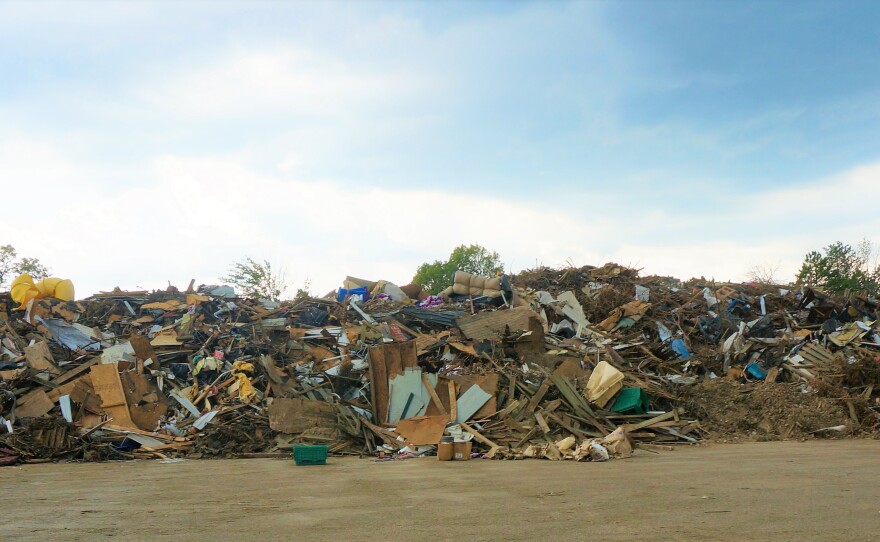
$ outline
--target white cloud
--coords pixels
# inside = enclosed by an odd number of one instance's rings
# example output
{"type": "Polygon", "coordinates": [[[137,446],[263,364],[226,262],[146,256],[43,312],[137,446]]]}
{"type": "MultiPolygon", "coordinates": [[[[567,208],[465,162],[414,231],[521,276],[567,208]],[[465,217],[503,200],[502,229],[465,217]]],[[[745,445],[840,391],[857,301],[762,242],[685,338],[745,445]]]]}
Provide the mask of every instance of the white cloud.
{"type": "MultiPolygon", "coordinates": [[[[211,283],[234,261],[250,255],[286,265],[294,289],[309,277],[319,293],[335,287],[346,274],[406,283],[419,263],[445,257],[458,243],[478,243],[499,252],[512,271],[536,265],[601,264],[608,260],[644,267],[645,273],[741,279],[752,264],[781,263],[780,275],[791,277],[805,252],[838,240],[852,243],[880,231],[880,213],[876,212],[880,164],[871,164],[825,179],[743,195],[719,193],[724,183],[680,179],[651,155],[652,147],[707,150],[732,159],[751,151],[750,132],[791,119],[769,116],[727,131],[709,133],[689,123],[648,126],[622,119],[617,104],[631,88],[652,90],[638,50],[629,50],[602,20],[600,7],[576,3],[561,10],[542,4],[499,15],[428,28],[419,17],[363,15],[332,6],[315,15],[321,36],[271,28],[267,23],[235,25],[248,7],[230,7],[203,27],[188,22],[204,17],[201,3],[170,15],[152,5],[112,7],[110,17],[100,10],[0,7],[27,24],[19,32],[90,64],[93,50],[118,52],[118,57],[95,56],[112,74],[93,78],[58,75],[57,83],[40,82],[0,100],[0,187],[10,202],[0,216],[0,243],[13,243],[22,254],[39,257],[60,275],[73,278],[82,296],[112,286],[159,288],[168,280],[183,287],[192,278],[211,283]],[[638,157],[636,167],[606,173],[601,159],[582,176],[613,178],[605,185],[586,180],[580,193],[525,179],[558,150],[574,153],[595,143],[632,149],[606,158],[611,163],[638,157]],[[553,116],[587,118],[578,138],[553,140],[543,147],[522,133],[532,122],[536,133],[554,133],[553,116]],[[490,182],[462,188],[461,171],[493,175],[490,182]],[[384,175],[409,181],[404,190],[381,186],[384,175]],[[229,36],[221,39],[211,33],[229,22],[229,36]],[[506,193],[505,182],[520,186],[506,193]],[[730,146],[745,137],[747,146],[730,146]],[[684,211],[682,201],[697,202],[684,211]]],[[[545,179],[560,171],[548,164],[545,179]]],[[[63,68],[76,67],[50,55],[63,68]]]]}
{"type": "Polygon", "coordinates": [[[753,264],[781,263],[780,275],[792,276],[805,252],[839,239],[850,243],[880,230],[871,195],[877,193],[880,164],[869,165],[831,178],[789,189],[756,194],[714,211],[711,219],[721,224],[750,223],[747,235],[733,227],[713,230],[712,241],[690,241],[686,231],[694,221],[709,220],[705,213],[677,218],[656,213],[620,213],[619,208],[595,203],[607,201],[607,193],[593,201],[562,200],[552,207],[482,193],[416,189],[394,190],[330,180],[305,180],[287,176],[259,174],[236,158],[195,158],[171,155],[155,158],[144,174],[145,184],[108,191],[89,188],[88,177],[111,175],[50,146],[18,143],[0,147],[0,180],[16,202],[0,220],[1,242],[14,244],[22,254],[39,257],[59,275],[72,278],[82,296],[118,285],[124,288],[164,288],[167,280],[184,287],[190,278],[213,283],[232,262],[247,256],[266,258],[287,268],[292,290],[308,279],[320,294],[337,286],[346,274],[406,283],[420,262],[443,258],[458,244],[477,243],[498,251],[512,272],[535,265],[598,264],[611,260],[644,268],[645,273],[742,279],[753,264]],[[7,180],[28,178],[26,186],[7,180]],[[664,229],[678,233],[659,238],[664,229]]]}
{"type": "MultiPolygon", "coordinates": [[[[0,226],[21,253],[42,258],[58,275],[73,278],[81,296],[113,286],[163,288],[168,280],[182,286],[192,277],[211,283],[233,262],[247,256],[269,259],[286,267],[294,289],[308,278],[321,293],[335,287],[348,274],[407,282],[420,262],[444,257],[456,244],[476,242],[500,251],[508,262],[532,263],[535,258],[546,263],[561,264],[567,256],[580,257],[588,255],[566,232],[583,230],[582,222],[556,209],[540,210],[501,199],[428,190],[395,191],[366,186],[360,187],[329,181],[309,181],[258,175],[232,159],[197,159],[168,156],[154,160],[147,185],[78,194],[63,202],[26,202],[0,219],[0,226]]],[[[77,170],[61,152],[51,156],[38,154],[43,167],[26,172],[34,190],[21,190],[22,194],[39,193],[40,186],[52,186],[52,179],[59,170],[77,170]]],[[[0,163],[0,179],[21,168],[0,163]]]]}
{"type": "Polygon", "coordinates": [[[331,56],[300,48],[289,46],[269,50],[240,49],[213,59],[208,66],[202,66],[203,59],[197,56],[185,57],[169,70],[167,66],[140,83],[135,95],[150,108],[185,118],[218,119],[297,114],[309,117],[317,116],[344,117],[354,110],[389,105],[400,106],[402,102],[442,90],[442,83],[427,73],[410,69],[404,72],[387,67],[369,68],[331,56]]]}
{"type": "MultiPolygon", "coordinates": [[[[877,198],[880,193],[880,163],[873,163],[859,166],[829,178],[766,192],[754,199],[756,205],[753,209],[754,216],[769,220],[782,220],[796,222],[806,228],[817,224],[833,229],[840,227],[839,223],[853,223],[859,227],[877,225],[880,215],[877,211],[877,198]]],[[[864,235],[873,233],[876,229],[871,227],[864,235]]]]}

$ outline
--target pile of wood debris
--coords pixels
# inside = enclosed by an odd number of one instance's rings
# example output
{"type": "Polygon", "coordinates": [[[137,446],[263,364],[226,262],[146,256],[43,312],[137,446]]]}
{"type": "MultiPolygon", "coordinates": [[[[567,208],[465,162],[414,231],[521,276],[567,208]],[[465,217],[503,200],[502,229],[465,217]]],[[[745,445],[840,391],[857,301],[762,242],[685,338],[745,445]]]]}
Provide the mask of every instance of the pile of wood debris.
{"type": "Polygon", "coordinates": [[[880,428],[880,344],[876,300],[860,294],[837,299],[809,289],[751,284],[721,284],[639,276],[639,271],[608,263],[602,267],[533,270],[500,280],[456,275],[456,285],[439,298],[411,288],[347,277],[344,289],[324,297],[277,302],[236,297],[232,288],[213,286],[154,292],[111,291],[76,302],[36,298],[20,309],[0,293],[0,448],[4,462],[67,459],[288,456],[291,444],[326,444],[334,455],[431,455],[443,435],[473,442],[474,454],[494,458],[602,459],[629,455],[634,450],[659,451],[713,437],[794,438],[869,434],[880,428]],[[785,398],[817,397],[822,414],[809,418],[773,417],[773,411],[792,413],[785,398]]]}

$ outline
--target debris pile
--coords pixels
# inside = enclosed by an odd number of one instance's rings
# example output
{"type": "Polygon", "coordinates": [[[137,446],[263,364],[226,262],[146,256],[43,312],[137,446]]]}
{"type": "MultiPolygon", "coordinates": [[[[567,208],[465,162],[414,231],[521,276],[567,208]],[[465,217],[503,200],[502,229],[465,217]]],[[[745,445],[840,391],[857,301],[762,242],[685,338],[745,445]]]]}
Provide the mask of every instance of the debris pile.
{"type": "Polygon", "coordinates": [[[339,290],[321,298],[306,297],[283,302],[242,298],[226,285],[151,292],[113,290],[77,302],[41,294],[29,297],[21,307],[7,294],[0,294],[0,464],[59,459],[258,457],[289,454],[293,444],[326,444],[331,454],[407,457],[436,454],[439,443],[467,443],[473,457],[600,460],[631,455],[634,449],[658,451],[711,438],[778,439],[872,434],[880,428],[880,343],[876,300],[857,294],[838,299],[810,289],[639,276],[639,271],[610,263],[600,267],[529,270],[512,277],[479,277],[457,271],[451,287],[436,297],[417,288],[347,277],[339,290]]]}

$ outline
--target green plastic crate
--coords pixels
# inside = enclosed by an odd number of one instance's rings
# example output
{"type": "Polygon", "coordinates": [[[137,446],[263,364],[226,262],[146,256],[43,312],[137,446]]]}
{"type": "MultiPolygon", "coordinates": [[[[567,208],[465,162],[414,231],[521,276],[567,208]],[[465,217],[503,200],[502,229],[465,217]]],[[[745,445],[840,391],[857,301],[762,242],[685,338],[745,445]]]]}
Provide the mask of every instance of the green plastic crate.
{"type": "Polygon", "coordinates": [[[611,408],[613,412],[624,414],[644,414],[649,408],[649,398],[642,388],[627,388],[622,390],[617,399],[611,408]]]}
{"type": "Polygon", "coordinates": [[[325,465],[328,453],[328,445],[295,445],[293,448],[293,457],[297,466],[308,465],[325,465]]]}

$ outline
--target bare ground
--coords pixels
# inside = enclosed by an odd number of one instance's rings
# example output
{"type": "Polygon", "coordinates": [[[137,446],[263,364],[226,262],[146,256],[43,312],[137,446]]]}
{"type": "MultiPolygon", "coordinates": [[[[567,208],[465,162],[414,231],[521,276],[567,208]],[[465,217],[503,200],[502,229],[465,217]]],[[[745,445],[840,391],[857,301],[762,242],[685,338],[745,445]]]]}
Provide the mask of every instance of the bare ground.
{"type": "Polygon", "coordinates": [[[297,467],[289,460],[243,460],[32,465],[0,468],[0,540],[97,540],[108,537],[130,540],[344,540],[715,540],[720,541],[875,540],[880,529],[880,442],[848,440],[842,441],[774,442],[683,448],[657,455],[642,452],[632,459],[598,463],[551,462],[542,460],[442,462],[429,458],[381,463],[368,459],[332,459],[326,467],[297,467]]]}

